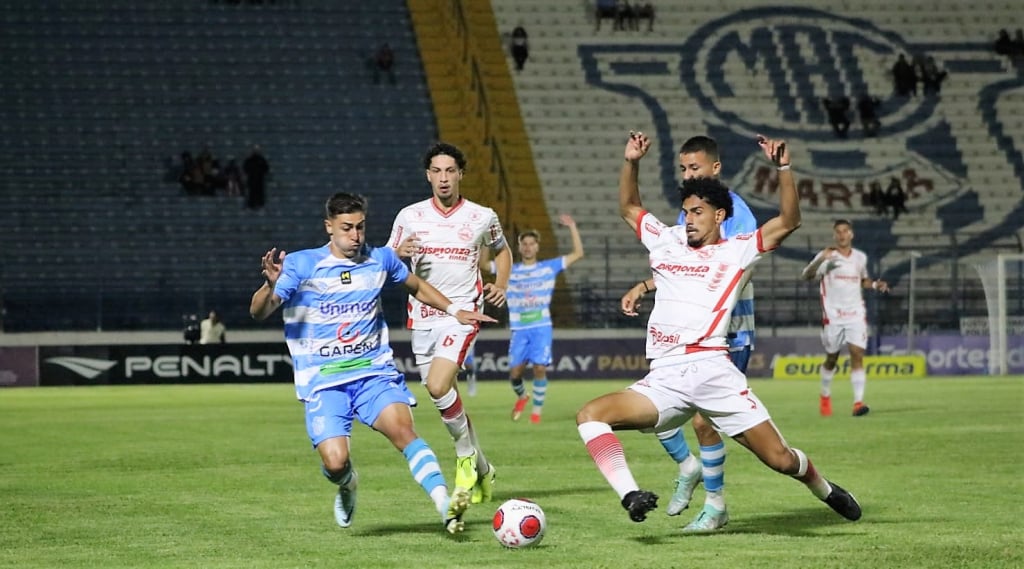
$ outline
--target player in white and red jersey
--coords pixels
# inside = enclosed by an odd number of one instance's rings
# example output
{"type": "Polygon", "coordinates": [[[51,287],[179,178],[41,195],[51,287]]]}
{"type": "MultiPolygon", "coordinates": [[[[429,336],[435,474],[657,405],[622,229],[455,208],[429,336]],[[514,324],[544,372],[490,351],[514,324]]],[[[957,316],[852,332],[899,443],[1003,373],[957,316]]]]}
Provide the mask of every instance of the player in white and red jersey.
{"type": "MultiPolygon", "coordinates": [[[[625,429],[659,432],[681,425],[699,412],[717,428],[753,452],[764,464],[805,484],[811,492],[842,516],[852,521],[861,518],[860,506],[850,493],[821,476],[803,452],[788,446],[771,419],[769,413],[747,384],[746,377],[729,361],[727,335],[729,314],[737,301],[745,270],[799,227],[801,219],[798,196],[790,165],[790,154],[784,142],[757,137],[764,154],[778,167],[780,213],[753,232],[727,240],[721,238],[720,224],[733,213],[727,186],[712,178],[684,179],[680,190],[686,224],[669,227],[643,208],[638,189],[639,161],[650,149],[651,140],[641,133],[630,133],[619,178],[621,215],[648,250],[657,291],[648,327],[646,356],[651,360],[649,374],[626,389],[599,397],[585,404],[577,415],[578,431],[595,463],[620,498],[632,521],[640,522],[657,506],[657,495],[639,488],[628,466],[620,440],[612,431],[625,429]]],[[[717,517],[716,527],[725,526],[729,517],[724,510],[711,513],[717,517]]]]}
{"type": "Polygon", "coordinates": [[[820,296],[823,313],[821,339],[827,356],[821,368],[821,383],[819,407],[822,416],[832,415],[831,396],[831,386],[836,370],[839,353],[844,343],[848,348],[850,359],[850,376],[854,397],[853,416],[864,416],[870,411],[864,400],[866,381],[863,359],[867,344],[868,331],[866,310],[862,293],[863,289],[872,289],[884,293],[889,291],[887,281],[870,279],[867,270],[868,258],[864,252],[852,247],[853,231],[851,222],[841,218],[835,222],[833,228],[835,247],[828,247],[818,253],[804,269],[801,276],[805,280],[819,280],[820,296]]]}
{"type": "MultiPolygon", "coordinates": [[[[465,156],[456,146],[440,142],[430,148],[423,159],[426,176],[432,187],[433,197],[404,207],[395,218],[388,244],[403,258],[410,259],[412,271],[451,299],[453,307],[475,311],[481,309],[485,300],[498,308],[505,305],[512,255],[496,213],[491,209],[463,198],[459,191],[466,164],[465,156]],[[490,249],[496,268],[495,283],[484,284],[480,276],[479,261],[482,248],[490,249]]],[[[473,503],[491,500],[496,472],[483,453],[457,388],[457,376],[477,335],[478,325],[461,325],[449,312],[439,311],[410,296],[408,307],[408,326],[412,331],[411,345],[422,380],[454,442],[457,457],[454,493],[471,492],[473,503]]]]}

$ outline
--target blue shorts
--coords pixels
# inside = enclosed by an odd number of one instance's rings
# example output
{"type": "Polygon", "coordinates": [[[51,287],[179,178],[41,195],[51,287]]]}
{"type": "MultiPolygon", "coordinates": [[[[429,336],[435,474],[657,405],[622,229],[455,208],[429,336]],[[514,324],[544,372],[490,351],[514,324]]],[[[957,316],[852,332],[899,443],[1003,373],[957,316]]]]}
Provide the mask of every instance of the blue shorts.
{"type": "Polygon", "coordinates": [[[371,427],[385,408],[395,403],[411,406],[416,406],[416,399],[406,386],[403,375],[374,376],[318,391],[305,404],[307,433],[314,447],[329,438],[351,435],[352,422],[354,417],[364,424],[371,427]]]}
{"type": "Polygon", "coordinates": [[[552,326],[541,326],[519,330],[512,330],[509,351],[509,367],[514,367],[528,363],[547,366],[551,364],[552,358],[552,326]]]}

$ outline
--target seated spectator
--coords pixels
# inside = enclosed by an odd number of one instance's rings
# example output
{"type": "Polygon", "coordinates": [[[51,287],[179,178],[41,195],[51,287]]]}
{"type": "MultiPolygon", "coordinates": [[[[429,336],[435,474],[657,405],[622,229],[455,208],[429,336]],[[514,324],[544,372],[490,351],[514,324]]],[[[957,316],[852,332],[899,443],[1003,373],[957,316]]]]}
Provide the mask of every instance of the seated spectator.
{"type": "Polygon", "coordinates": [[[511,37],[511,51],[516,67],[516,71],[522,71],[529,54],[528,35],[525,29],[520,25],[513,30],[511,37]]]}
{"type": "Polygon", "coordinates": [[[848,97],[843,96],[836,99],[832,99],[827,97],[822,99],[823,104],[828,114],[829,121],[832,126],[836,136],[839,138],[847,138],[847,133],[850,126],[850,122],[848,114],[850,107],[850,101],[848,97]]]}
{"type": "Polygon", "coordinates": [[[373,81],[376,85],[380,83],[381,74],[386,74],[391,84],[396,84],[396,77],[393,70],[395,60],[393,51],[390,47],[388,43],[383,43],[377,50],[373,58],[373,81]]]}
{"type": "Polygon", "coordinates": [[[893,66],[892,71],[895,92],[898,96],[905,97],[917,94],[917,84],[918,78],[913,66],[907,60],[905,54],[900,54],[897,61],[893,66]]]}
{"type": "Polygon", "coordinates": [[[182,169],[178,180],[182,187],[188,195],[200,195],[204,192],[205,184],[203,173],[197,161],[194,160],[190,152],[186,151],[181,154],[182,169]]]}
{"type": "Polygon", "coordinates": [[[1015,32],[1014,38],[1011,45],[1011,53],[1010,55],[1012,59],[1017,59],[1024,58],[1024,29],[1018,28],[1015,32]]]}
{"type": "Polygon", "coordinates": [[[893,217],[893,221],[898,220],[900,213],[910,213],[905,206],[907,196],[898,177],[893,176],[885,194],[885,204],[892,209],[893,217]]]}
{"type": "Polygon", "coordinates": [[[865,93],[858,98],[858,111],[865,137],[873,137],[877,135],[880,125],[876,110],[881,105],[881,101],[877,97],[873,97],[865,93]]]}
{"type": "Polygon", "coordinates": [[[643,2],[637,4],[635,8],[635,16],[637,20],[644,19],[648,19],[648,25],[647,32],[653,32],[653,24],[655,17],[655,11],[651,2],[643,2]]]}
{"type": "Polygon", "coordinates": [[[942,83],[949,73],[939,69],[933,56],[928,56],[924,61],[921,74],[921,79],[924,95],[939,95],[942,83]]]}

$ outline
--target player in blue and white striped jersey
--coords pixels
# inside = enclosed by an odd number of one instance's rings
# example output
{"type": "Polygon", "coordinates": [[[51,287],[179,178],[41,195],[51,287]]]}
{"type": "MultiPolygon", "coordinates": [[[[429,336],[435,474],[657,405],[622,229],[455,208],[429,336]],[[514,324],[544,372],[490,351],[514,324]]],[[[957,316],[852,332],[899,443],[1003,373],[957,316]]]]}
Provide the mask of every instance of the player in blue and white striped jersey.
{"type": "Polygon", "coordinates": [[[409,271],[391,248],[373,248],[365,244],[366,200],[360,196],[339,192],[326,201],[324,226],[330,240],[323,246],[291,253],[271,249],[262,258],[261,267],[265,282],[251,297],[250,314],[261,321],[283,306],[284,336],[293,360],[296,395],[305,405],[307,433],[322,459],[324,476],[339,487],[334,506],[336,523],[343,528],[351,526],[356,504],[357,475],[350,458],[350,437],[354,418],[383,434],[404,455],[413,477],[431,498],[449,533],[463,531],[462,517],[472,498],[467,491],[449,493],[434,451],[414,432],[411,406],[417,404],[395,364],[379,296],[385,286],[402,286],[419,301],[451,315],[462,324],[475,326],[495,320],[480,313],[458,309],[447,297],[409,271]]]}
{"type": "Polygon", "coordinates": [[[545,260],[538,260],[540,234],[534,230],[524,231],[518,238],[520,261],[512,266],[507,297],[511,335],[509,348],[510,384],[517,397],[511,416],[514,422],[519,419],[530,397],[527,393],[523,378],[526,367],[532,364],[532,407],[530,419],[533,424],[540,423],[548,384],[546,374],[547,368],[552,362],[553,328],[550,311],[557,275],[585,256],[582,241],[574,219],[569,214],[562,214],[559,223],[569,228],[574,249],[567,255],[545,260]]]}

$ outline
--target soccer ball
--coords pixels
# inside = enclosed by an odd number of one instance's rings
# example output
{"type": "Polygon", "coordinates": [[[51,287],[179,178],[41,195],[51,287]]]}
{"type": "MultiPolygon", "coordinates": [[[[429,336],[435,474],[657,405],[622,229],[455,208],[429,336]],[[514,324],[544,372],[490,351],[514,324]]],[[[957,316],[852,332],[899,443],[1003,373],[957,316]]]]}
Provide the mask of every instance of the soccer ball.
{"type": "Polygon", "coordinates": [[[508,548],[520,548],[538,545],[542,539],[546,529],[546,521],[544,511],[535,503],[525,499],[512,499],[503,503],[494,514],[492,526],[495,537],[502,545],[508,548]]]}

